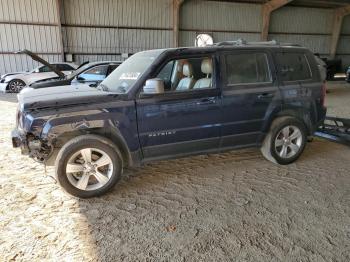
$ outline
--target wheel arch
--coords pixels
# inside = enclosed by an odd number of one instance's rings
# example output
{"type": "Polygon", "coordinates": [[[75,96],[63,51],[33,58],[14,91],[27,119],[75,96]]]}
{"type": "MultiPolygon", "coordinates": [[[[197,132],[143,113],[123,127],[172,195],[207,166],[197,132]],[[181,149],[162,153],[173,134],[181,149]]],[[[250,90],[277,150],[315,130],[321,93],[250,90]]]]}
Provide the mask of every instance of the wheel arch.
{"type": "Polygon", "coordinates": [[[24,77],[19,77],[21,76],[17,77],[18,76],[15,77],[8,82],[8,83],[12,82],[10,81],[19,80],[23,82],[27,85],[28,83],[27,79],[24,77]]]}
{"type": "Polygon", "coordinates": [[[306,112],[302,109],[300,108],[296,108],[294,109],[287,109],[281,110],[270,116],[270,117],[265,123],[262,130],[262,134],[258,141],[258,144],[261,144],[264,139],[269,131],[274,121],[279,118],[284,117],[291,117],[296,119],[303,123],[307,131],[307,135],[312,135],[314,131],[313,123],[311,117],[310,113],[306,112]]]}
{"type": "Polygon", "coordinates": [[[50,156],[45,162],[48,165],[54,165],[57,155],[62,146],[72,139],[78,136],[89,135],[94,135],[99,138],[108,140],[108,144],[119,151],[120,151],[123,162],[123,167],[127,167],[133,164],[133,160],[131,156],[131,152],[130,152],[126,143],[119,131],[114,129],[109,128],[109,130],[105,128],[92,128],[94,129],[74,130],[66,132],[59,135],[52,139],[51,143],[52,143],[54,147],[53,152],[50,156]]]}

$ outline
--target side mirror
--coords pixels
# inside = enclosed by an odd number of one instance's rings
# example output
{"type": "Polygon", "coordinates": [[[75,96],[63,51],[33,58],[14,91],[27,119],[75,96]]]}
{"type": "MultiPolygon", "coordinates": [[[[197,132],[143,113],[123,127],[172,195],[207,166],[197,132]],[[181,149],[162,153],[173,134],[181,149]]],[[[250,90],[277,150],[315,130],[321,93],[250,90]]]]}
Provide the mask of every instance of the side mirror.
{"type": "Polygon", "coordinates": [[[158,78],[153,78],[155,79],[151,79],[147,80],[143,88],[143,94],[160,94],[164,93],[164,82],[163,80],[158,78]]]}

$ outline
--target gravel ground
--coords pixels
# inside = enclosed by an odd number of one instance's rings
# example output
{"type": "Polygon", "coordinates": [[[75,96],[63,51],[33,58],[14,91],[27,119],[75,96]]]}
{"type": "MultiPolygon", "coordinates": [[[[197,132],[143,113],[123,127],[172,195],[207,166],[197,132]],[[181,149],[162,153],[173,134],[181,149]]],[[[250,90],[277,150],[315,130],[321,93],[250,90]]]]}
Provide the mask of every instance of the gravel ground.
{"type": "MultiPolygon", "coordinates": [[[[350,261],[350,149],[345,146],[317,139],[308,145],[300,160],[290,166],[278,166],[264,160],[257,149],[241,150],[222,154],[206,155],[149,164],[141,168],[126,171],[120,184],[110,193],[97,199],[79,200],[63,193],[51,177],[54,169],[48,169],[45,176],[44,167],[21,155],[19,151],[11,148],[9,134],[14,125],[16,102],[15,95],[1,95],[0,96],[0,111],[2,115],[0,122],[0,221],[0,260],[9,261],[57,260],[74,261],[350,261]]],[[[327,99],[331,115],[350,117],[350,85],[332,84],[327,99]]]]}

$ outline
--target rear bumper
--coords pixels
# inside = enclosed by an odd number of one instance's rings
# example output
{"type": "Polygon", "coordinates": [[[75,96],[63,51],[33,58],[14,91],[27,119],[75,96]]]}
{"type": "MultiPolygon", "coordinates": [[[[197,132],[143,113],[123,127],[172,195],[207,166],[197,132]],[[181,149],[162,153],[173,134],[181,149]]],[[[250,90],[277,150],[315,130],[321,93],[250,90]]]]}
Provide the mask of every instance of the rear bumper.
{"type": "Polygon", "coordinates": [[[21,133],[18,129],[14,129],[11,133],[12,146],[15,148],[20,148],[22,154],[27,155],[29,154],[29,150],[27,142],[25,135],[21,134],[21,133]]]}
{"type": "Polygon", "coordinates": [[[7,92],[7,89],[6,91],[8,83],[0,83],[0,92],[4,92],[3,93],[7,92]]]}

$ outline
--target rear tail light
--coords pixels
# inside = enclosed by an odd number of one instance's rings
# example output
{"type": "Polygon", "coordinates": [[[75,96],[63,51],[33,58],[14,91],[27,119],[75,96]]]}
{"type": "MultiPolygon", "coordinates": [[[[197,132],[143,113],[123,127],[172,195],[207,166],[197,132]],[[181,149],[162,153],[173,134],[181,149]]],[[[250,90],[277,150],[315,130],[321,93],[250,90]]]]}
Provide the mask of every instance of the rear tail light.
{"type": "Polygon", "coordinates": [[[322,106],[324,107],[325,105],[325,100],[327,88],[326,83],[325,81],[322,85],[321,97],[320,101],[322,106]]]}

